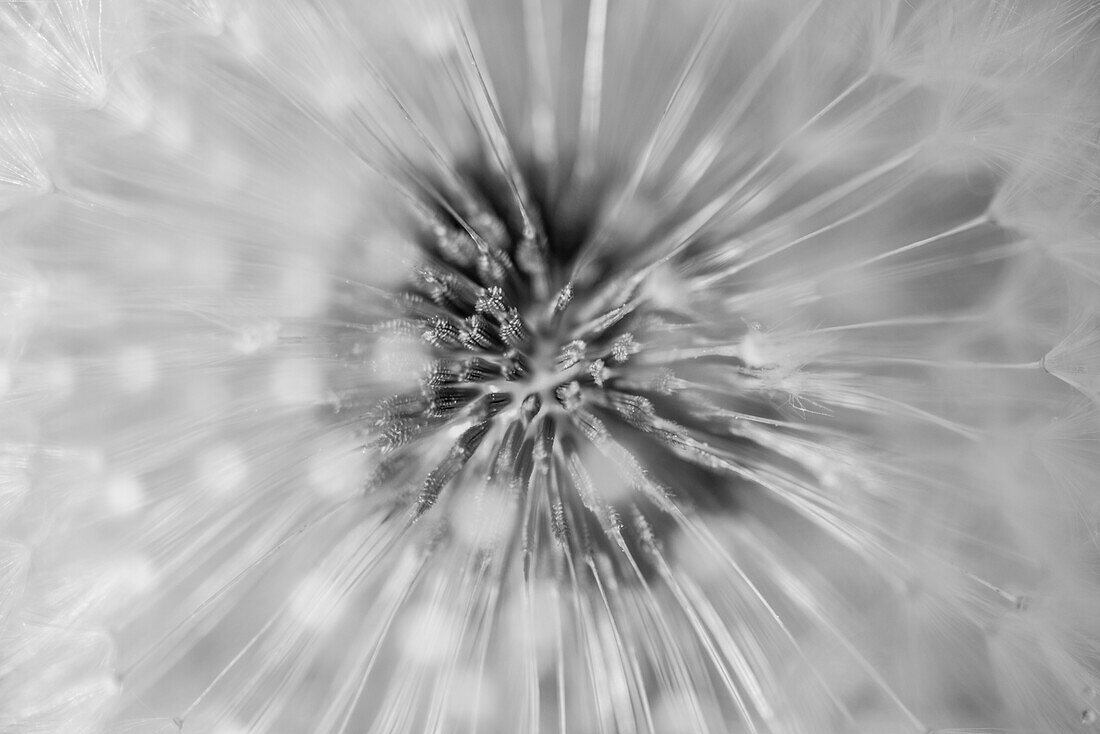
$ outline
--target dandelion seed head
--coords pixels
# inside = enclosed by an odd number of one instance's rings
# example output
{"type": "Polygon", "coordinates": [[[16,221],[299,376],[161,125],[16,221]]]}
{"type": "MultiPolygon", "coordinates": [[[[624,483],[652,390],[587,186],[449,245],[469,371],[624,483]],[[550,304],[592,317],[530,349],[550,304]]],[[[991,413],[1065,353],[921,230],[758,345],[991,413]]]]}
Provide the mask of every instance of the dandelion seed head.
{"type": "Polygon", "coordinates": [[[940,732],[998,728],[1061,732],[1090,724],[1096,681],[1096,386],[1095,211],[1097,183],[1094,12],[1085,2],[694,2],[682,5],[424,0],[412,3],[60,0],[0,8],[0,246],[1,356],[10,377],[0,387],[0,599],[0,720],[34,731],[261,731],[940,732]]]}

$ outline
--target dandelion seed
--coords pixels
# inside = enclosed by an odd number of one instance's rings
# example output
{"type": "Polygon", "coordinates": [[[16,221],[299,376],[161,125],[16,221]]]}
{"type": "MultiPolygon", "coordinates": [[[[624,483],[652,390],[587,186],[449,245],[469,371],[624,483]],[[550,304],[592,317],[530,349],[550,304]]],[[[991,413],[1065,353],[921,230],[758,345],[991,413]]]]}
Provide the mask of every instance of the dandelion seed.
{"type": "Polygon", "coordinates": [[[1067,732],[1094,727],[1100,678],[1098,461],[1095,231],[1100,188],[1097,11],[1087,2],[717,2],[661,3],[423,0],[404,4],[273,0],[60,0],[0,6],[0,557],[0,729],[49,732],[747,732],[1067,732]]]}
{"type": "Polygon", "coordinates": [[[1098,393],[1097,375],[1100,371],[1100,363],[1097,359],[1097,355],[1100,351],[1100,330],[1093,317],[1083,320],[1069,331],[1065,336],[1043,359],[1043,368],[1095,400],[1100,400],[1100,393],[1098,393]]]}

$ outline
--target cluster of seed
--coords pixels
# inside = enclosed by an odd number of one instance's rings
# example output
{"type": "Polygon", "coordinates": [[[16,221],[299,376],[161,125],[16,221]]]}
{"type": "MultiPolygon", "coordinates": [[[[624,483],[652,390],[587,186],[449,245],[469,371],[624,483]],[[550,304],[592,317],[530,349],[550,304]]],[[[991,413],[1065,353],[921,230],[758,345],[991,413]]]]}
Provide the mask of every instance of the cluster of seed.
{"type": "MultiPolygon", "coordinates": [[[[351,327],[356,354],[376,354],[418,343],[415,387],[384,394],[366,373],[339,405],[358,410],[352,419],[379,458],[365,491],[392,497],[411,524],[452,493],[475,492],[488,484],[507,487],[518,505],[532,507],[520,522],[526,534],[543,525],[577,557],[617,547],[645,557],[645,544],[658,545],[662,531],[683,508],[701,503],[731,509],[729,482],[738,481],[679,420],[700,414],[675,395],[677,362],[696,362],[698,341],[708,333],[644,294],[637,264],[623,255],[645,247],[606,246],[598,256],[587,250],[599,225],[595,204],[563,215],[559,206],[517,192],[517,187],[472,174],[446,196],[422,205],[407,278],[387,293],[380,309],[345,307],[339,317],[351,327]]],[[[732,356],[714,356],[726,366],[745,366],[732,356]]]]}

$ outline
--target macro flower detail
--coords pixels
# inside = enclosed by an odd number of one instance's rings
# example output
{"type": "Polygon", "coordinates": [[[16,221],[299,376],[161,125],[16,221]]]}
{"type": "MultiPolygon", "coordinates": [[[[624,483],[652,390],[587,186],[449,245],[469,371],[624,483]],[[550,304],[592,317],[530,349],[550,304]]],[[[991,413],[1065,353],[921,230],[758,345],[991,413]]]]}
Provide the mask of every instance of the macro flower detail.
{"type": "Polygon", "coordinates": [[[1100,101],[1100,13],[1085,0],[759,0],[658,2],[555,0],[8,0],[0,5],[0,732],[149,733],[547,732],[593,734],[937,734],[1095,731],[1100,717],[1100,382],[1100,101]]]}
{"type": "MultiPolygon", "coordinates": [[[[734,504],[715,488],[661,476],[663,466],[678,466],[677,453],[696,457],[694,471],[720,470],[721,463],[668,414],[691,413],[691,406],[675,407],[672,366],[709,355],[717,368],[740,370],[747,385],[754,373],[723,341],[732,331],[693,324],[689,316],[642,287],[643,271],[669,267],[663,255],[648,264],[605,245],[609,254],[589,259],[580,247],[590,211],[562,217],[547,207],[516,200],[504,180],[483,191],[474,183],[461,181],[458,200],[428,217],[418,245],[422,263],[412,264],[408,284],[391,292],[363,291],[358,281],[343,289],[336,314],[345,325],[336,341],[347,345],[348,356],[411,351],[410,363],[422,362],[416,389],[377,399],[377,386],[353,373],[334,390],[336,419],[350,414],[371,448],[379,450],[378,477],[368,480],[372,491],[418,486],[410,520],[429,510],[453,481],[451,494],[462,495],[483,476],[517,501],[504,512],[519,532],[506,554],[530,556],[538,525],[550,525],[550,534],[581,558],[599,543],[622,548],[653,533],[645,509],[677,513],[670,486],[676,483],[684,499],[707,497],[715,506],[734,504]],[[663,416],[652,400],[672,403],[663,416]],[[646,450],[639,453],[630,448],[641,441],[646,450]],[[624,528],[623,511],[634,517],[624,528]]],[[[471,500],[457,495],[451,504],[471,500]]]]}

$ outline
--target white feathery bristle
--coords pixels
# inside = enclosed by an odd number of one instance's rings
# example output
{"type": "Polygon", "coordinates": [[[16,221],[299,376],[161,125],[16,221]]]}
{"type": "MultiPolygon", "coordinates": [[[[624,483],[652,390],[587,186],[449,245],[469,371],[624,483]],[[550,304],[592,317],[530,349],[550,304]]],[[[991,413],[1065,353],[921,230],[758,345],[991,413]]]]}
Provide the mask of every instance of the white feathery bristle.
{"type": "Polygon", "coordinates": [[[109,86],[103,48],[104,28],[103,0],[57,0],[46,3],[10,2],[0,9],[0,24],[8,38],[16,41],[6,49],[0,76],[8,89],[22,94],[37,103],[57,104],[67,107],[99,109],[107,102],[109,86]]]}
{"type": "Polygon", "coordinates": [[[1071,325],[1064,337],[1043,357],[1043,367],[1050,373],[1100,403],[1100,311],[1079,318],[1078,323],[1071,325]]]}

